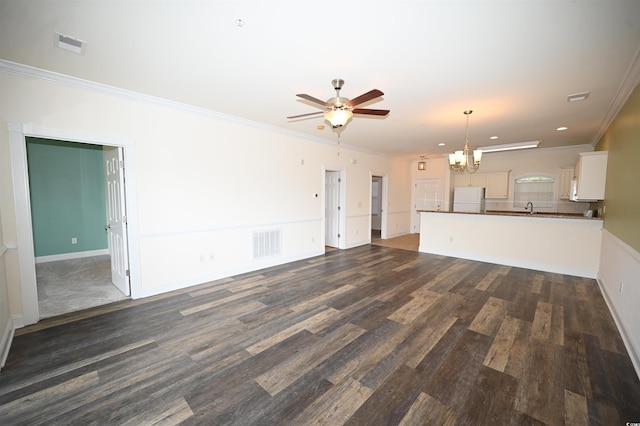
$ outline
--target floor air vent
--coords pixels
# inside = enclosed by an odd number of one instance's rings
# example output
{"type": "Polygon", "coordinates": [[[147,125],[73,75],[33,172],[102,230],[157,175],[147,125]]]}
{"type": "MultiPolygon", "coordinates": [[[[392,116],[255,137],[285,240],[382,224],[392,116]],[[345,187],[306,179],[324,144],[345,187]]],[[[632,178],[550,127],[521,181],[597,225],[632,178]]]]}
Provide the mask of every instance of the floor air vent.
{"type": "Polygon", "coordinates": [[[275,230],[257,231],[253,233],[253,259],[259,259],[279,255],[281,254],[281,229],[273,229],[275,230]]]}

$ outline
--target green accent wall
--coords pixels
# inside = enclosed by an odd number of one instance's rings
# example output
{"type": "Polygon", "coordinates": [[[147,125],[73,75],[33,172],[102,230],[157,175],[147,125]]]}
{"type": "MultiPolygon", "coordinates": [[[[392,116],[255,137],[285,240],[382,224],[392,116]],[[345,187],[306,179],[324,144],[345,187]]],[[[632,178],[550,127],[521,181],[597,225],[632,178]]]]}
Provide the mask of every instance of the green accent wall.
{"type": "Polygon", "coordinates": [[[605,206],[604,223],[604,228],[640,253],[640,166],[640,102],[640,85],[638,85],[596,146],[596,150],[608,150],[607,178],[604,201],[597,203],[599,207],[605,206]]]}
{"type": "Polygon", "coordinates": [[[107,249],[108,245],[106,233],[104,229],[106,222],[106,209],[104,171],[102,146],[61,141],[33,138],[27,138],[27,151],[35,257],[96,250],[107,249]],[[77,244],[72,244],[72,238],[77,238],[77,244]]]}

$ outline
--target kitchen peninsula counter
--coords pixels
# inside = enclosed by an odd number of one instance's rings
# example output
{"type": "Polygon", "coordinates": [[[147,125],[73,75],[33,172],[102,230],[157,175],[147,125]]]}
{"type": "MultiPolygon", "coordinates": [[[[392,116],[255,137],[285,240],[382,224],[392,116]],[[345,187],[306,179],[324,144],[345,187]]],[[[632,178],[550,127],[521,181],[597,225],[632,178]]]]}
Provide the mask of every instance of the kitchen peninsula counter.
{"type": "Polygon", "coordinates": [[[420,211],[420,240],[419,251],[423,252],[544,271],[591,278],[596,278],[599,265],[603,219],[571,214],[537,213],[533,214],[507,211],[489,211],[485,213],[471,213],[420,211]]]}
{"type": "Polygon", "coordinates": [[[561,213],[539,212],[535,212],[532,214],[528,212],[501,210],[489,210],[480,213],[460,212],[434,211],[427,210],[417,210],[418,213],[427,212],[435,213],[456,214],[485,215],[510,216],[520,217],[543,218],[556,218],[569,219],[592,220],[598,220],[602,221],[603,219],[599,217],[588,217],[578,213],[561,213]]]}

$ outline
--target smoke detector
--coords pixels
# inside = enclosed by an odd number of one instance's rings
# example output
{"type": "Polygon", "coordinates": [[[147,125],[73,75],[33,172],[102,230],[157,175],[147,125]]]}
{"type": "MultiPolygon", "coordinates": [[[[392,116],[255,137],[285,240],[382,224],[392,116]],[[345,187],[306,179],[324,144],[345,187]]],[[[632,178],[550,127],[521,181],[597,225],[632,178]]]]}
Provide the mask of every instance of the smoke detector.
{"type": "Polygon", "coordinates": [[[85,52],[87,42],[73,37],[56,32],[54,32],[54,46],[63,49],[79,54],[84,54],[85,52]]]}

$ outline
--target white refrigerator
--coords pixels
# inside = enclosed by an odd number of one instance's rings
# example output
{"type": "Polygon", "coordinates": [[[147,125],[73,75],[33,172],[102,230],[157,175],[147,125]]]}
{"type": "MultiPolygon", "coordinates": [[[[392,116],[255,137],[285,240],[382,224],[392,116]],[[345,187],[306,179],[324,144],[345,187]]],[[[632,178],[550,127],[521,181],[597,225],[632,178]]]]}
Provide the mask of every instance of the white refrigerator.
{"type": "Polygon", "coordinates": [[[458,187],[454,189],[454,197],[453,212],[464,212],[481,213],[485,211],[485,188],[477,187],[458,187]]]}

